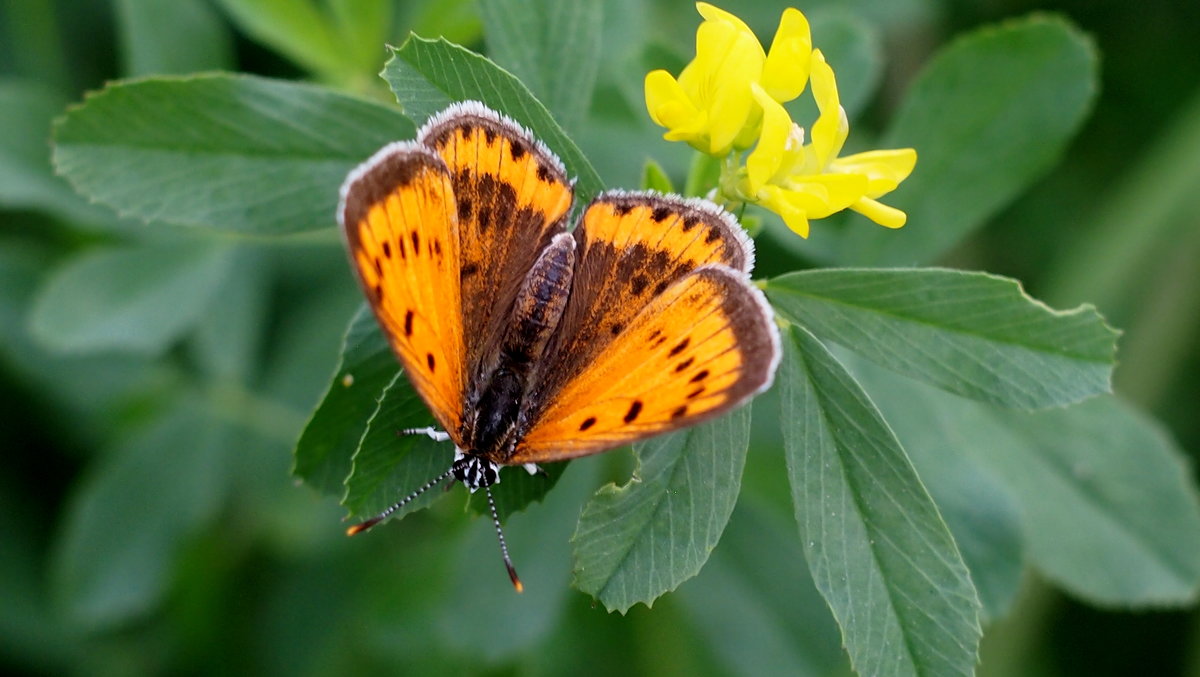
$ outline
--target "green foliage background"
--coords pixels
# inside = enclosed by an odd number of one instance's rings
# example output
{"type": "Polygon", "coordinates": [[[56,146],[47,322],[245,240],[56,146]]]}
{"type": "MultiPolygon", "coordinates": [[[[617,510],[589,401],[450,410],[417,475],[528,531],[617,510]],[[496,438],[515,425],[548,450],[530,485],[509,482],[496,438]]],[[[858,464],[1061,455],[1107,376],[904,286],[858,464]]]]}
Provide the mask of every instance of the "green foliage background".
{"type": "MultiPolygon", "coordinates": [[[[817,222],[807,242],[765,217],[757,271],[780,315],[793,321],[780,386],[711,431],[641,446],[636,469],[655,492],[697,491],[695,459],[716,459],[743,478],[740,495],[712,487],[713,503],[737,503],[728,528],[709,535],[680,580],[651,581],[628,568],[597,581],[576,573],[572,586],[572,568],[608,555],[595,533],[612,537],[638,488],[595,490],[606,480],[625,485],[636,461],[624,451],[572,463],[540,505],[510,515],[505,528],[528,592],[516,597],[507,586],[490,527],[450,499],[349,541],[339,519],[379,509],[404,486],[443,469],[445,448],[389,433],[418,406],[355,313],[361,302],[332,226],[336,189],[348,169],[455,98],[478,96],[531,124],[579,176],[579,193],[639,185],[651,157],[681,186],[690,159],[686,148],[663,142],[641,107],[641,75],[687,62],[697,17],[690,2],[270,0],[0,0],[0,436],[8,459],[0,475],[0,668],[24,674],[681,674],[847,674],[943,674],[970,670],[971,629],[908,649],[913,665],[894,665],[874,643],[930,640],[926,627],[961,613],[965,562],[982,606],[981,674],[1200,674],[1200,632],[1192,609],[1200,579],[1200,527],[1190,456],[1200,447],[1200,350],[1200,65],[1192,33],[1200,7],[1166,0],[1142,4],[829,0],[800,3],[836,70],[856,143],[863,148],[914,145],[922,155],[915,175],[895,196],[911,225],[891,233],[855,217],[817,222]],[[911,266],[922,263],[1010,276],[1057,309],[1092,301],[1122,335],[1117,394],[1035,413],[1014,410],[1069,402],[1104,389],[1111,354],[1089,311],[1047,320],[1001,278],[944,271],[792,271],[830,266],[911,266]],[[343,368],[360,388],[389,389],[383,426],[368,430],[350,483],[344,427],[365,429],[374,407],[335,395],[343,368]],[[857,614],[876,608],[839,592],[895,593],[895,580],[925,575],[932,590],[879,620],[857,614]],[[863,522],[793,507],[831,500],[830,486],[867,504],[863,522]],[[410,31],[464,45],[495,60],[529,87],[444,42],[403,42],[410,31]],[[108,80],[219,71],[255,74],[143,79],[99,91],[108,80]],[[334,386],[294,460],[291,451],[332,378],[334,386]],[[927,487],[942,516],[908,511],[927,487]],[[929,302],[897,307],[884,291],[929,302]],[[749,435],[744,459],[730,442],[749,435]],[[794,422],[796,410],[825,416],[794,422]]],[[[768,39],[784,3],[722,2],[768,39]]]]}

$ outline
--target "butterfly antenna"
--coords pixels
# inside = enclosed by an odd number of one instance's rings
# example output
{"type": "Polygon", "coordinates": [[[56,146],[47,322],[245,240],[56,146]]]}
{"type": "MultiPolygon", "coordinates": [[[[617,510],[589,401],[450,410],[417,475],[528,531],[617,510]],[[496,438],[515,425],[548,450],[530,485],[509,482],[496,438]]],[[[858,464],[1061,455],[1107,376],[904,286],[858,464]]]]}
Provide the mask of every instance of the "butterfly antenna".
{"type": "Polygon", "coordinates": [[[523,592],[523,586],[511,561],[501,526],[496,507],[490,487],[485,487],[485,491],[501,549],[503,560],[515,590],[519,593],[523,592]]]}
{"type": "Polygon", "coordinates": [[[349,537],[367,530],[379,523],[429,489],[442,482],[452,474],[452,468],[411,493],[396,503],[390,506],[374,517],[365,521],[349,527],[346,532],[349,537]]]}

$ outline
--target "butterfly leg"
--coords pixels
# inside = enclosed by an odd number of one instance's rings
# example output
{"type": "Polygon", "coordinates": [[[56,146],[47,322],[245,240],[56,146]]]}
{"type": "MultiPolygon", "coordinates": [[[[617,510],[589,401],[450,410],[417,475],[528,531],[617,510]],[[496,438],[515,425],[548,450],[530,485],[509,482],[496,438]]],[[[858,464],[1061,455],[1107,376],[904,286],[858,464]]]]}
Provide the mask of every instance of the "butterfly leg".
{"type": "Polygon", "coordinates": [[[413,428],[400,430],[400,434],[405,435],[426,435],[436,442],[441,442],[448,441],[450,437],[447,432],[437,430],[432,427],[425,427],[423,428],[413,428]]]}
{"type": "Polygon", "coordinates": [[[535,463],[526,463],[521,466],[531,475],[546,475],[546,472],[539,466],[535,463]]]}

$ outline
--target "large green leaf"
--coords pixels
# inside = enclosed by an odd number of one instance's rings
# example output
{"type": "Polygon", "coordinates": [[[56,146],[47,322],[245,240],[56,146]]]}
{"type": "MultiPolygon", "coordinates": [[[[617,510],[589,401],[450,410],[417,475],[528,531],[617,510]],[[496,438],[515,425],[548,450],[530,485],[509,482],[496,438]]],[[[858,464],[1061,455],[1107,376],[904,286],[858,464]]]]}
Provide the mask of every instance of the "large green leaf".
{"type": "Polygon", "coordinates": [[[824,269],[787,274],[769,281],[766,291],[780,315],[824,338],[847,347],[888,368],[969,397],[1009,407],[1036,408],[1071,403],[1111,389],[1116,334],[1093,308],[1086,306],[1067,312],[1054,311],[1026,295],[1017,281],[987,274],[940,269],[824,269]]]}
{"type": "Polygon", "coordinates": [[[183,402],[130,438],[107,450],[99,467],[90,472],[70,503],[54,569],[56,592],[73,622],[89,629],[108,627],[149,612],[168,589],[174,555],[198,527],[213,516],[222,499],[223,470],[227,453],[234,440],[231,429],[208,416],[199,402],[183,402]]]}
{"type": "Polygon", "coordinates": [[[342,498],[345,494],[344,482],[350,473],[354,456],[369,420],[376,410],[385,389],[396,379],[398,364],[370,309],[364,305],[359,308],[346,333],[339,365],[323,398],[306,425],[296,446],[293,472],[311,486],[322,492],[342,498]]]}
{"type": "Polygon", "coordinates": [[[913,175],[884,201],[908,213],[908,225],[901,231],[862,226],[848,227],[840,261],[845,264],[910,265],[935,259],[1013,199],[1051,167],[1085,119],[1097,92],[1098,58],[1092,41],[1062,18],[1039,15],[977,30],[953,42],[936,56],[915,81],[879,148],[914,147],[920,156],[913,175]]]}
{"type": "MultiPolygon", "coordinates": [[[[940,465],[950,453],[962,454],[989,473],[989,484],[999,483],[1013,500],[1020,522],[1027,559],[1064,588],[1088,600],[1111,605],[1153,605],[1186,603],[1195,599],[1200,580],[1200,502],[1182,451],[1154,424],[1114,397],[1100,397],[1066,408],[1029,413],[996,410],[874,368],[861,370],[885,413],[894,421],[904,440],[926,448],[913,457],[940,465]]],[[[977,581],[1008,575],[1004,561],[1017,555],[1010,551],[972,562],[972,572],[977,581]]],[[[1000,548],[1007,539],[990,538],[981,531],[996,529],[995,515],[989,520],[976,520],[974,538],[984,537],[1000,548]]],[[[976,493],[975,516],[983,519],[990,490],[976,493]]],[[[925,475],[926,463],[917,464],[925,475]]]]}
{"type": "Polygon", "coordinates": [[[190,77],[139,80],[110,85],[71,110],[55,124],[55,164],[80,192],[127,215],[143,219],[236,232],[274,235],[333,227],[339,187],[349,171],[389,141],[412,137],[416,130],[396,109],[311,86],[246,76],[213,74],[190,77]]]}
{"type": "Polygon", "coordinates": [[[603,189],[603,183],[586,158],[544,107],[522,82],[486,58],[444,40],[427,40],[413,35],[399,49],[394,48],[382,74],[389,84],[406,113],[415,120],[423,120],[445,108],[452,102],[464,100],[478,100],[510,116],[527,127],[564,161],[569,173],[577,177],[576,194],[578,201],[586,201],[603,189]]]}
{"type": "Polygon", "coordinates": [[[225,244],[173,242],[120,248],[91,250],[68,261],[52,274],[36,300],[31,317],[31,332],[44,345],[54,350],[85,352],[120,350],[150,354],[159,354],[195,323],[208,306],[229,269],[230,251],[225,244]]]}
{"type": "Polygon", "coordinates": [[[896,438],[856,382],[813,335],[793,326],[786,337],[782,379],[783,432],[797,521],[812,576],[841,626],[844,645],[857,672],[864,675],[971,675],[977,658],[980,603],[954,540],[896,438]]]}
{"type": "Polygon", "coordinates": [[[589,106],[601,56],[601,29],[604,19],[603,2],[560,2],[556,0],[482,0],[478,5],[484,24],[489,53],[494,60],[508,69],[528,87],[554,115],[559,124],[568,129],[576,129],[582,122],[589,106]]]}
{"type": "Polygon", "coordinates": [[[737,498],[749,439],[750,407],[745,407],[715,421],[636,445],[638,465],[630,482],[621,487],[609,483],[585,507],[574,537],[575,587],[598,598],[609,610],[625,611],[639,602],[650,606],[655,599],[698,573],[723,532],[737,498]]]}

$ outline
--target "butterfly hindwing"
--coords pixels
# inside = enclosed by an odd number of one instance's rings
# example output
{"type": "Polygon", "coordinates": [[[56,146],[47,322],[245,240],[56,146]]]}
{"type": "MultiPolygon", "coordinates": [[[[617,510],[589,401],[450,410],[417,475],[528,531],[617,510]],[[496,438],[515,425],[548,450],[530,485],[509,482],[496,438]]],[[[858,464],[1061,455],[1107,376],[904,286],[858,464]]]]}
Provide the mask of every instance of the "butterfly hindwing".
{"type": "Polygon", "coordinates": [[[489,360],[494,358],[507,323],[509,311],[530,268],[555,235],[564,231],[574,194],[561,162],[542,144],[518,124],[475,102],[455,104],[429,121],[420,132],[417,141],[434,150],[448,166],[456,200],[461,246],[461,285],[463,297],[469,301],[463,309],[463,323],[468,340],[466,364],[468,379],[485,371],[489,360]]]}
{"type": "Polygon", "coordinates": [[[744,273],[720,264],[707,264],[684,276],[653,299],[580,375],[564,387],[525,435],[510,463],[546,462],[594,453],[704,421],[729,410],[769,386],[780,354],[779,341],[772,314],[761,292],[750,284],[744,273]]]}
{"type": "Polygon", "coordinates": [[[560,324],[548,361],[538,373],[538,395],[549,400],[568,381],[578,376],[630,323],[636,315],[671,284],[702,265],[720,263],[739,271],[747,271],[753,266],[753,251],[749,240],[730,215],[710,202],[648,192],[609,191],[598,196],[587,208],[575,233],[578,262],[571,297],[560,324]]]}
{"type": "Polygon", "coordinates": [[[450,173],[441,157],[415,143],[393,143],[382,150],[350,174],[342,188],[338,217],[356,275],[380,324],[409,377],[442,426],[449,431],[457,430],[462,420],[464,343],[462,324],[457,213],[450,173]]]}

